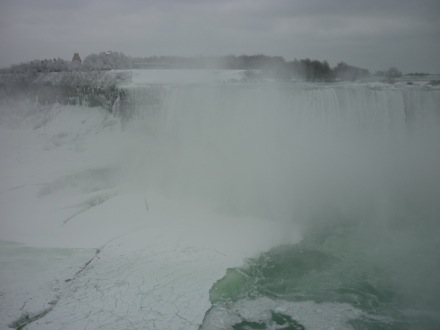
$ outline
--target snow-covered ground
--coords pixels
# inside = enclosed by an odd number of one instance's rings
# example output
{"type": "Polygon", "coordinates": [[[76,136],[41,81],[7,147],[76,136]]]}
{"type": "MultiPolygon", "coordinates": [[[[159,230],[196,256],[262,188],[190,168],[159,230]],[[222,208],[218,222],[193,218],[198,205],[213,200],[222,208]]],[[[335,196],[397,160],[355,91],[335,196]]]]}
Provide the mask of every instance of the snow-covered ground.
{"type": "Polygon", "coordinates": [[[27,323],[26,329],[197,329],[210,306],[208,293],[213,283],[224,275],[226,268],[242,264],[243,259],[274,246],[287,239],[291,242],[298,237],[285,237],[286,228],[262,219],[220,215],[214,208],[192,200],[174,199],[139,183],[131,171],[136,167],[137,144],[145,143],[132,134],[129,127],[122,129],[120,121],[102,109],[56,105],[37,110],[30,105],[10,105],[0,110],[0,328],[19,327],[27,323]]]}

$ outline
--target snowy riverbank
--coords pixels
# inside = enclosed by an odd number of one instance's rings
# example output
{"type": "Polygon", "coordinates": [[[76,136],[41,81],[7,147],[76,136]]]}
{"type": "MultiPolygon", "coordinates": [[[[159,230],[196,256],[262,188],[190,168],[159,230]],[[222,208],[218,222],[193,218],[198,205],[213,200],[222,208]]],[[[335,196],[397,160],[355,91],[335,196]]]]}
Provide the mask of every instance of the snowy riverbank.
{"type": "Polygon", "coordinates": [[[224,274],[226,268],[240,265],[244,259],[277,244],[285,239],[282,228],[267,221],[250,217],[229,217],[191,201],[177,201],[156,192],[142,189],[130,173],[138,156],[133,150],[136,139],[128,130],[122,130],[119,120],[114,118],[103,109],[59,106],[37,109],[24,108],[21,114],[17,109],[3,109],[0,131],[1,137],[1,222],[0,239],[19,243],[2,243],[0,248],[1,308],[1,325],[20,325],[49,310],[42,318],[34,320],[25,329],[73,329],[86,328],[119,329],[124,328],[197,329],[210,306],[208,292],[213,283],[224,274]]]}

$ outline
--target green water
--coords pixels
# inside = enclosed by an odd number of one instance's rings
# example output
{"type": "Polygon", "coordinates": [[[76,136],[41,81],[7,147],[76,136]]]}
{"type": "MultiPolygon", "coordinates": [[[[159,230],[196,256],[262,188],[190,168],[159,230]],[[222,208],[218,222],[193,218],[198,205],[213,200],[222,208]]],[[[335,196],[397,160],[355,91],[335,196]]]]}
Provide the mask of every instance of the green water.
{"type": "Polygon", "coordinates": [[[231,329],[306,329],[307,327],[288,314],[273,310],[272,302],[278,306],[287,306],[291,303],[311,301],[318,304],[332,303],[352,306],[358,313],[347,317],[345,324],[347,329],[440,329],[440,321],[431,300],[429,304],[422,305],[402,290],[396,278],[396,269],[383,261],[373,247],[367,248],[357,228],[347,225],[340,225],[329,228],[325,228],[305,237],[299,244],[279,246],[246,261],[241,267],[228,269],[225,276],[216,282],[210,290],[210,298],[213,308],[207,314],[221,310],[228,310],[235,318],[231,329]],[[262,297],[270,299],[265,312],[257,316],[247,317],[248,311],[242,312],[238,308],[247,302],[258,301],[262,297]]]}

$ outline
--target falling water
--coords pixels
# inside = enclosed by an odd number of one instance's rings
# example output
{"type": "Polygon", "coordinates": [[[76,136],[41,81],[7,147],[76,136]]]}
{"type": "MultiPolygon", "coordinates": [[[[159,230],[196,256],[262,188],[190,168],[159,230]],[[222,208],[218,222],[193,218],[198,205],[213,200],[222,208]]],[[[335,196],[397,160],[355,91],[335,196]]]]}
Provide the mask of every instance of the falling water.
{"type": "Polygon", "coordinates": [[[227,214],[256,216],[272,220],[274,226],[292,223],[301,228],[304,239],[300,244],[279,247],[245,262],[242,268],[228,270],[226,276],[214,285],[210,296],[213,307],[206,315],[203,328],[214,329],[219,319],[233,329],[271,329],[285,324],[287,329],[301,329],[300,317],[293,312],[297,302],[347,304],[360,313],[347,313],[347,323],[356,328],[434,328],[439,325],[440,299],[440,255],[438,248],[440,229],[440,91],[413,87],[368,86],[360,85],[227,84],[159,86],[127,89],[124,112],[127,117],[136,118],[129,123],[134,131],[148,132],[148,139],[137,153],[135,175],[143,184],[173,196],[195,199],[211,204],[217,211],[227,214]]]}

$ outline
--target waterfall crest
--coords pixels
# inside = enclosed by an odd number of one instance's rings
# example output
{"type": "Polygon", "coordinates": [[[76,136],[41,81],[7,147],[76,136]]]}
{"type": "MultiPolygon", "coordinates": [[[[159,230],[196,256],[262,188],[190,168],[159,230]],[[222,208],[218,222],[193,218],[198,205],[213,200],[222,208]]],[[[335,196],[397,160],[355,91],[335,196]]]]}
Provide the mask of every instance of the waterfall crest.
{"type": "Polygon", "coordinates": [[[285,219],[308,218],[322,208],[332,208],[344,213],[358,212],[357,208],[369,208],[371,203],[381,205],[387,194],[403,181],[416,166],[417,178],[422,167],[435,171],[432,165],[439,161],[440,153],[435,139],[438,135],[440,91],[417,88],[375,88],[359,85],[226,84],[210,85],[151,86],[126,89],[125,110],[138,129],[148,133],[150,141],[145,141],[145,149],[154,140],[154,150],[146,150],[143,168],[149,184],[169,193],[207,199],[226,212],[285,219]],[[429,157],[433,162],[416,165],[420,157],[429,157]]]}

